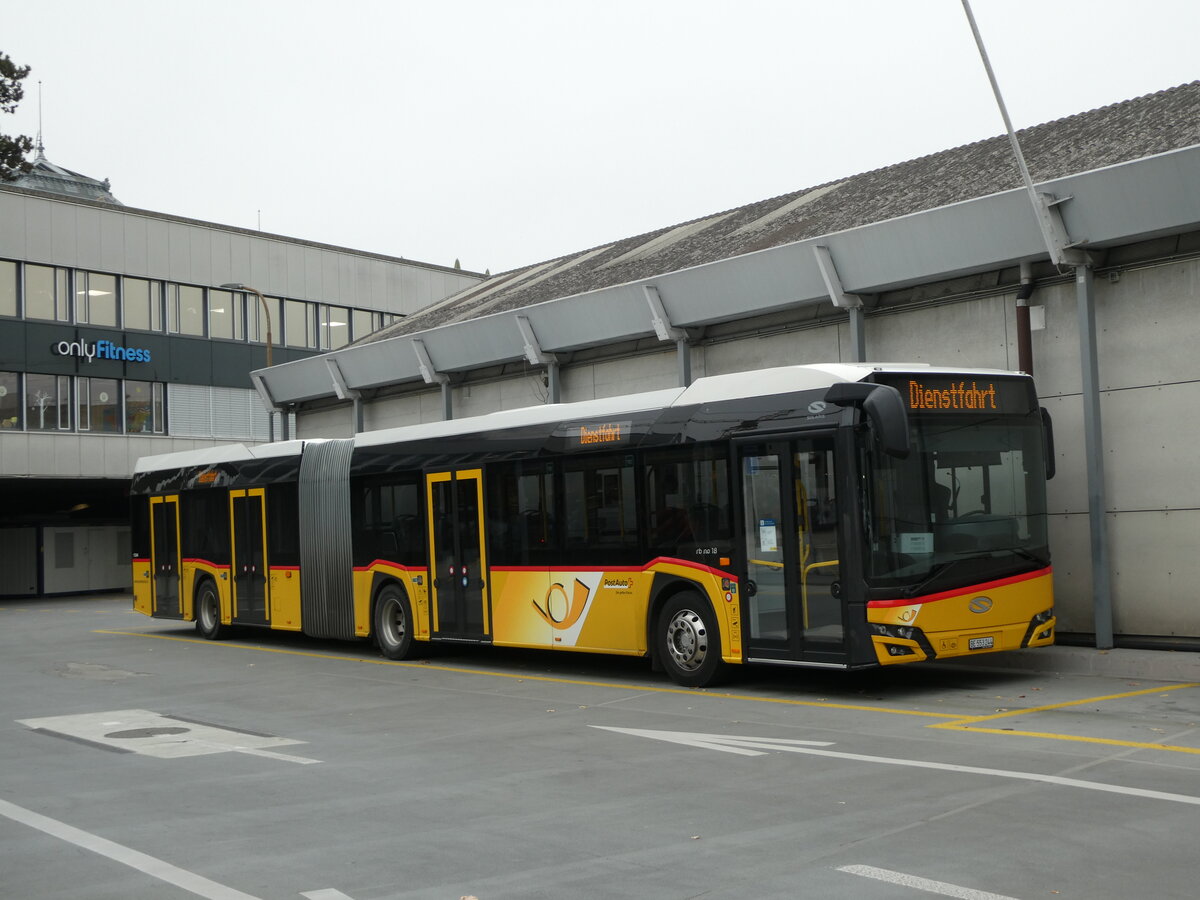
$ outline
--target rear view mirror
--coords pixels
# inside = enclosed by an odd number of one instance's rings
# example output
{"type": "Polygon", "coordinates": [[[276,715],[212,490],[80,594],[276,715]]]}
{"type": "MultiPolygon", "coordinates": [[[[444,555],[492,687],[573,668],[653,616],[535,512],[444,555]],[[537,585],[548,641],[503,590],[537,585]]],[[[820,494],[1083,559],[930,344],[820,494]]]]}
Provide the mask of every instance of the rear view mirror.
{"type": "Polygon", "coordinates": [[[827,403],[845,407],[852,406],[861,407],[875,431],[884,452],[891,456],[902,459],[907,457],[910,451],[908,419],[903,398],[897,389],[888,385],[854,382],[836,384],[830,387],[824,398],[827,403]]]}
{"type": "Polygon", "coordinates": [[[1046,479],[1050,480],[1054,477],[1056,470],[1053,430],[1051,417],[1046,407],[1040,407],[1040,412],[1043,429],[1045,446],[1045,471],[1046,479]]]}

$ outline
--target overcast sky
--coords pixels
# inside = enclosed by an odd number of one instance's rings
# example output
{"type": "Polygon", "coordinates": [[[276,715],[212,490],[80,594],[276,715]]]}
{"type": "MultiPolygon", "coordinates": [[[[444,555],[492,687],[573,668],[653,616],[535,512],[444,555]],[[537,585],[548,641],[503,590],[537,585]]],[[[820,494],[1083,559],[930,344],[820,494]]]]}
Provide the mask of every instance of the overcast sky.
{"type": "MultiPolygon", "coordinates": [[[[111,179],[113,194],[125,205],[254,229],[295,237],[478,271],[503,271],[1002,133],[1003,126],[959,0],[421,0],[314,2],[307,0],[43,0],[6,6],[0,50],[33,69],[19,113],[0,118],[3,133],[38,133],[38,79],[43,82],[43,135],[49,160],[92,177],[111,179]]],[[[1200,78],[1200,1],[1183,0],[974,0],[973,7],[1016,127],[1032,125],[1200,78]]]]}

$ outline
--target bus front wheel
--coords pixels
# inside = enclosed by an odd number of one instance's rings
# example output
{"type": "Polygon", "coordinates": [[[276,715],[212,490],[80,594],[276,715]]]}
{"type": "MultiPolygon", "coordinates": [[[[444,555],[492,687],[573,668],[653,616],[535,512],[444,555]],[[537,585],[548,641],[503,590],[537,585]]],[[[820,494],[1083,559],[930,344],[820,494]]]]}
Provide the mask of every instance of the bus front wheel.
{"type": "Polygon", "coordinates": [[[216,640],[221,638],[224,631],[221,620],[219,596],[215,586],[211,581],[205,580],[198,589],[195,604],[195,615],[197,631],[205,638],[209,640],[216,640]]]}
{"type": "Polygon", "coordinates": [[[670,598],[663,607],[658,619],[656,634],[658,657],[671,679],[683,687],[702,687],[716,683],[724,673],[726,667],[721,657],[721,642],[716,617],[709,603],[699,593],[688,591],[670,598]]]}
{"type": "Polygon", "coordinates": [[[374,612],[374,632],[381,654],[389,659],[399,660],[412,656],[413,644],[412,630],[413,626],[411,607],[404,591],[394,585],[389,585],[381,590],[376,602],[374,612]]]}

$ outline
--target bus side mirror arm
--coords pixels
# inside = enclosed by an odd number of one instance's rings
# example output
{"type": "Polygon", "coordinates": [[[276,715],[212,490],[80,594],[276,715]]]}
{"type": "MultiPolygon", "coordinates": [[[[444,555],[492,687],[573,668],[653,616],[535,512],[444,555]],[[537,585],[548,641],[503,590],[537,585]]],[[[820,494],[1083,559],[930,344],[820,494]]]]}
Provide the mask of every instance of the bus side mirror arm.
{"type": "Polygon", "coordinates": [[[825,402],[844,407],[856,406],[862,409],[874,428],[884,452],[891,456],[902,459],[909,455],[910,449],[908,418],[903,399],[899,391],[889,385],[855,382],[835,384],[829,388],[824,398],[825,402]]]}

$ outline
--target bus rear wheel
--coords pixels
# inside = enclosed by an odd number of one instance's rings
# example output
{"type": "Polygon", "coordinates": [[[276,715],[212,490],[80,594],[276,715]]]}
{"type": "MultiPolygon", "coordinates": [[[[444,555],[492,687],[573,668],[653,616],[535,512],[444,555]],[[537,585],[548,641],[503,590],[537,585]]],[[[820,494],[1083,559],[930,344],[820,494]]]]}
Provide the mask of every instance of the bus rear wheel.
{"type": "Polygon", "coordinates": [[[383,588],[378,595],[374,610],[373,629],[376,641],[383,656],[389,659],[398,660],[409,658],[413,654],[412,618],[411,607],[405,592],[395,585],[390,585],[383,588]]]}
{"type": "Polygon", "coordinates": [[[215,586],[211,581],[205,580],[197,590],[195,605],[195,617],[197,631],[205,638],[209,640],[219,640],[223,635],[224,630],[221,620],[219,596],[215,586]]]}
{"type": "Polygon", "coordinates": [[[663,607],[658,619],[656,634],[658,657],[671,679],[682,686],[701,687],[717,683],[727,670],[721,656],[721,642],[716,617],[709,603],[699,593],[688,591],[670,598],[663,607]]]}

